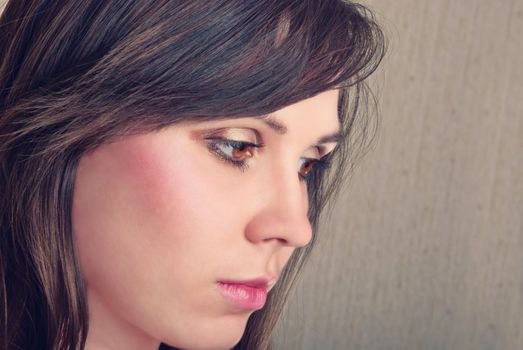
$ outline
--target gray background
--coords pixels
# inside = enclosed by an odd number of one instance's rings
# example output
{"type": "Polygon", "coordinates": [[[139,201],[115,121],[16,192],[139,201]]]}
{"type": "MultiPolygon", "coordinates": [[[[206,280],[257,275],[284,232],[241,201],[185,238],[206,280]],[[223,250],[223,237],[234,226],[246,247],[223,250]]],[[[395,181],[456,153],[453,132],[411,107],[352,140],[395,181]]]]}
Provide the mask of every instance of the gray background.
{"type": "Polygon", "coordinates": [[[373,151],[366,156],[341,194],[330,224],[321,231],[323,242],[316,251],[278,329],[277,349],[415,350],[523,349],[523,1],[451,0],[371,0],[363,2],[376,11],[390,41],[389,55],[371,82],[380,95],[381,115],[380,136],[373,151]]]}
{"type": "Polygon", "coordinates": [[[375,10],[389,37],[389,55],[371,82],[380,97],[381,113],[380,135],[373,151],[364,158],[341,194],[332,218],[321,232],[322,238],[277,330],[277,349],[415,350],[523,349],[523,0],[488,0],[374,0],[363,2],[375,10]]]}

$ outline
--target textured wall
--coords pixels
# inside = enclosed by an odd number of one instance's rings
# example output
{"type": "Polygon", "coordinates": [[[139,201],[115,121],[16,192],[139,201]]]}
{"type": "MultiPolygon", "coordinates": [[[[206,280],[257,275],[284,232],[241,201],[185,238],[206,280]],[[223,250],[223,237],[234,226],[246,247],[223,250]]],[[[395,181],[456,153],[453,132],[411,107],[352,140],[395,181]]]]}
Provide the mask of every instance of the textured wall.
{"type": "Polygon", "coordinates": [[[376,11],[385,27],[390,41],[389,55],[374,80],[380,91],[382,121],[377,146],[363,161],[341,196],[330,226],[322,231],[325,241],[313,257],[279,330],[276,349],[452,350],[523,349],[523,0],[461,0],[367,0],[366,4],[376,11]]]}

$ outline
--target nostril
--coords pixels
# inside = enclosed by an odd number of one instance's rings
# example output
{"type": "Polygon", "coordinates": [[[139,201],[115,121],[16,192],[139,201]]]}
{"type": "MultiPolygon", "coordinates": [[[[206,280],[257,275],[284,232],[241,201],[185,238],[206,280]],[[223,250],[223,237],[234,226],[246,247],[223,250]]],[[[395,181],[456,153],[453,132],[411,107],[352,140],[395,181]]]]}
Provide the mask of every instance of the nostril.
{"type": "Polygon", "coordinates": [[[283,238],[277,238],[278,242],[286,245],[288,244],[288,240],[283,238]]]}
{"type": "Polygon", "coordinates": [[[270,237],[263,240],[266,242],[274,241],[276,242],[283,245],[289,245],[289,241],[287,239],[279,237],[276,234],[274,237],[270,237]]]}

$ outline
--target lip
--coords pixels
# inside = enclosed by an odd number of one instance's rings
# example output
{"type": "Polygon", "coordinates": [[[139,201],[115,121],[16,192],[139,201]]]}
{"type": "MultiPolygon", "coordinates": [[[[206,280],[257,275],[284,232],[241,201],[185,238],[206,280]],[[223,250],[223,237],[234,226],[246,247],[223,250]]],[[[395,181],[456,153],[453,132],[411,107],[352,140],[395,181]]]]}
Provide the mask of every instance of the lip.
{"type": "Polygon", "coordinates": [[[268,290],[275,282],[275,278],[269,278],[264,277],[248,280],[221,280],[217,282],[217,285],[221,295],[229,302],[242,309],[254,311],[263,308],[266,302],[268,290]]]}
{"type": "Polygon", "coordinates": [[[225,283],[228,284],[239,284],[257,288],[268,288],[271,283],[273,282],[274,278],[260,277],[261,278],[257,278],[248,280],[220,280],[219,282],[225,283]]]}

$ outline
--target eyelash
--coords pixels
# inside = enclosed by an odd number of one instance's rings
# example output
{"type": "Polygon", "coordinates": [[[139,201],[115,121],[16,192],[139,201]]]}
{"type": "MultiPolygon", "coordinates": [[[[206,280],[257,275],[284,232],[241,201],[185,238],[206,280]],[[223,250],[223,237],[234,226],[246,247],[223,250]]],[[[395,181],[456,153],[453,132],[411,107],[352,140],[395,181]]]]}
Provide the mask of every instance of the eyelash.
{"type": "MultiPolygon", "coordinates": [[[[219,146],[228,146],[237,149],[243,149],[246,147],[252,147],[255,151],[264,147],[264,144],[255,144],[250,142],[233,140],[217,137],[211,137],[206,139],[208,143],[208,147],[211,152],[216,155],[222,160],[238,168],[243,172],[248,169],[247,160],[235,160],[224,153],[219,146]]],[[[298,173],[300,181],[310,181],[313,174],[320,174],[330,167],[331,159],[318,159],[304,158],[305,162],[312,162],[314,165],[311,171],[305,175],[300,172],[298,173]]]]}

